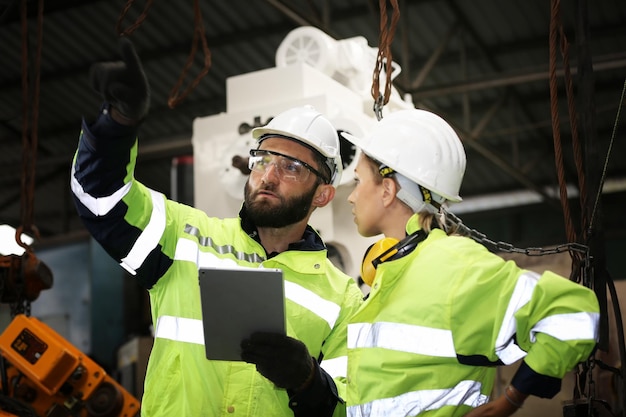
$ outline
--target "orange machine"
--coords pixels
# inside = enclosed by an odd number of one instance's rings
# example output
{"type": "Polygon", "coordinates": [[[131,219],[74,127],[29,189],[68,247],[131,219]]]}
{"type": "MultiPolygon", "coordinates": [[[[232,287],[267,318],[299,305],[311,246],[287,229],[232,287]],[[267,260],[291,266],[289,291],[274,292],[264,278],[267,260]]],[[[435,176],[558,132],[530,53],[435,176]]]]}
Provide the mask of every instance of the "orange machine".
{"type": "MultiPolygon", "coordinates": [[[[35,415],[42,417],[134,417],[139,415],[140,403],[112,378],[96,363],[38,319],[21,314],[16,316],[0,336],[0,354],[4,363],[2,379],[2,395],[20,403],[34,411],[35,415]]],[[[13,414],[4,414],[0,411],[0,417],[13,414]]],[[[0,409],[4,403],[0,402],[0,409]]]]}

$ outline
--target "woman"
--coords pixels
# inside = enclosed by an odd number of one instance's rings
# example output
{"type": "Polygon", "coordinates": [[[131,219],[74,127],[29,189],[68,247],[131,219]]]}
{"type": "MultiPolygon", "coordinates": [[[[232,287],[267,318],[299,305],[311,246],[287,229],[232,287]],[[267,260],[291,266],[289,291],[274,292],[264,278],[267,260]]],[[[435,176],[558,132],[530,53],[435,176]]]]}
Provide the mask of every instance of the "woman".
{"type": "Polygon", "coordinates": [[[559,392],[562,377],[578,363],[586,360],[595,347],[599,314],[598,302],[593,291],[551,272],[539,274],[521,268],[511,261],[507,262],[470,238],[458,235],[446,227],[445,209],[446,203],[461,201],[459,191],[466,165],[464,149],[454,130],[439,116],[423,110],[412,109],[394,112],[380,121],[368,136],[359,138],[344,134],[346,139],[361,149],[361,155],[355,170],[356,186],[349,197],[359,234],[368,237],[381,234],[386,237],[372,246],[364,258],[362,279],[372,287],[369,296],[348,324],[348,381],[346,402],[349,416],[509,416],[518,409],[528,395],[550,398],[559,392]],[[489,402],[497,366],[510,364],[524,358],[503,396],[489,402]]]}

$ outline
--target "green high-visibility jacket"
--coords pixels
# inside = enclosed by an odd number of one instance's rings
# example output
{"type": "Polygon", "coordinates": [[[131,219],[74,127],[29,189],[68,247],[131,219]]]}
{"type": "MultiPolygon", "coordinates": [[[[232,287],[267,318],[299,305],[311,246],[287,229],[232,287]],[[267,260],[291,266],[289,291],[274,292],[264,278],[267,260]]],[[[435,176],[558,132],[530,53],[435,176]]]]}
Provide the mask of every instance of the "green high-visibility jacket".
{"type": "MultiPolygon", "coordinates": [[[[313,357],[322,358],[320,366],[333,377],[340,395],[344,393],[346,369],[346,343],[347,321],[361,303],[363,295],[354,280],[332,265],[320,237],[309,226],[302,241],[292,244],[288,250],[270,258],[256,238],[256,227],[246,224],[244,209],[241,218],[221,219],[209,217],[203,212],[167,199],[164,195],[148,188],[133,178],[137,151],[136,130],[116,126],[104,115],[92,126],[84,124],[73,166],[71,184],[79,214],[96,240],[149,291],[155,338],[148,364],[141,410],[143,417],[294,416],[287,391],[277,388],[257,372],[254,365],[243,362],[209,361],[205,354],[197,270],[201,267],[234,265],[255,268],[280,268],[284,273],[287,334],[304,342],[313,357]]],[[[345,415],[345,407],[340,403],[335,409],[335,416],[345,415]]],[[[292,401],[295,411],[299,406],[292,401]]]]}
{"type": "MultiPolygon", "coordinates": [[[[599,313],[597,298],[590,289],[550,272],[540,274],[519,268],[514,262],[504,260],[470,238],[448,235],[435,228],[409,255],[379,265],[370,295],[350,321],[348,328],[348,356],[347,413],[349,417],[462,416],[488,401],[494,384],[496,366],[510,364],[523,359],[511,383],[523,393],[550,398],[559,391],[561,378],[578,363],[587,359],[596,344],[599,313]]],[[[408,234],[418,230],[418,215],[414,215],[407,224],[408,234]]]]}

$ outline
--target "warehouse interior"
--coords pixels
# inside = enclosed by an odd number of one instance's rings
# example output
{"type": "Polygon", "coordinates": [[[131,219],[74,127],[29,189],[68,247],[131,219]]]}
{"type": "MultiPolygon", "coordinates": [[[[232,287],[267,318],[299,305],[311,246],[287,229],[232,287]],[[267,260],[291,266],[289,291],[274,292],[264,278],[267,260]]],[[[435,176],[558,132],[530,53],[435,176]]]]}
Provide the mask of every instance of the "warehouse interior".
{"type": "MultiPolygon", "coordinates": [[[[1,183],[0,223],[14,228],[1,238],[5,244],[24,239],[15,250],[32,249],[35,258],[27,259],[3,250],[2,279],[8,279],[16,263],[41,262],[39,273],[48,276],[26,304],[29,314],[42,321],[25,324],[48,334],[57,333],[76,349],[92,358],[91,370],[106,370],[111,385],[124,387],[129,405],[139,407],[130,397],[140,398],[152,328],[148,295],[89,236],[76,213],[69,186],[70,169],[83,119],[92,120],[100,108],[100,97],[90,88],[89,69],[94,62],[119,60],[118,35],[123,33],[133,41],[151,84],[150,112],[141,126],[136,179],[173,199],[197,206],[216,216],[236,216],[242,182],[227,170],[240,139],[287,104],[317,100],[319,96],[334,94],[334,86],[320,92],[306,86],[310,69],[333,85],[340,85],[362,100],[362,107],[340,109],[337,120],[353,133],[364,126],[346,120],[354,113],[365,125],[375,119],[374,101],[390,92],[382,107],[382,117],[398,108],[414,107],[435,111],[451,123],[461,138],[467,154],[467,168],[461,190],[463,201],[450,209],[490,249],[536,270],[551,269],[567,277],[573,273],[571,244],[593,258],[592,283],[604,302],[603,361],[619,368],[623,359],[618,353],[623,334],[616,296],[626,304],[626,267],[621,258],[626,248],[626,160],[626,147],[623,103],[626,86],[626,2],[619,0],[588,1],[406,0],[289,0],[196,0],[187,2],[82,0],[0,0],[0,147],[1,183]],[[395,63],[390,86],[384,74],[375,89],[377,70],[373,60],[381,44],[389,46],[386,57],[395,63]],[[293,66],[303,64],[294,78],[286,77],[293,66]],[[241,129],[228,131],[232,117],[241,129]],[[19,240],[14,229],[28,232],[19,240]],[[200,147],[206,137],[212,146],[200,147]]],[[[336,261],[357,280],[360,255],[369,242],[355,240],[332,219],[322,216],[316,220],[328,239],[337,243],[336,261]]],[[[599,399],[613,408],[598,406],[599,415],[624,414],[623,371],[615,372],[596,369],[599,399]]],[[[555,400],[537,400],[515,415],[560,415],[564,401],[571,400],[576,378],[573,373],[555,400]]],[[[345,214],[355,154],[346,149],[343,181],[336,196],[335,211],[345,214]]],[[[16,300],[0,303],[0,329],[11,329],[16,300]]]]}

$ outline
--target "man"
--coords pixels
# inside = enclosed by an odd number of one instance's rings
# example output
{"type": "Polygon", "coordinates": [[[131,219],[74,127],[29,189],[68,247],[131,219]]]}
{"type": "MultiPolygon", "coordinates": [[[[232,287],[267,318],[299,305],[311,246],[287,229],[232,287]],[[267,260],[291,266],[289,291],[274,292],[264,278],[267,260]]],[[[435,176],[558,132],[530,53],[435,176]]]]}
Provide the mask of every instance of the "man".
{"type": "Polygon", "coordinates": [[[337,390],[342,391],[346,364],[346,322],[361,302],[362,294],[353,279],[339,271],[327,258],[325,244],[307,222],[315,208],[327,205],[332,199],[341,174],[338,134],[329,121],[311,107],[298,107],[279,114],[267,126],[253,130],[259,148],[251,151],[250,164],[251,173],[245,187],[245,200],[238,218],[222,219],[207,216],[204,212],[169,200],[134,179],[138,126],[148,112],[150,89],[139,59],[130,40],[120,39],[123,61],[96,64],[92,71],[92,84],[106,102],[94,123],[84,122],[73,165],[71,184],[78,212],[95,239],[149,291],[155,339],[148,365],[142,402],[142,417],[249,416],[323,416],[346,413],[337,390]],[[286,283],[286,326],[289,337],[259,333],[242,342],[242,355],[247,362],[208,361],[205,356],[198,285],[198,267],[226,265],[282,269],[286,283]]]}

